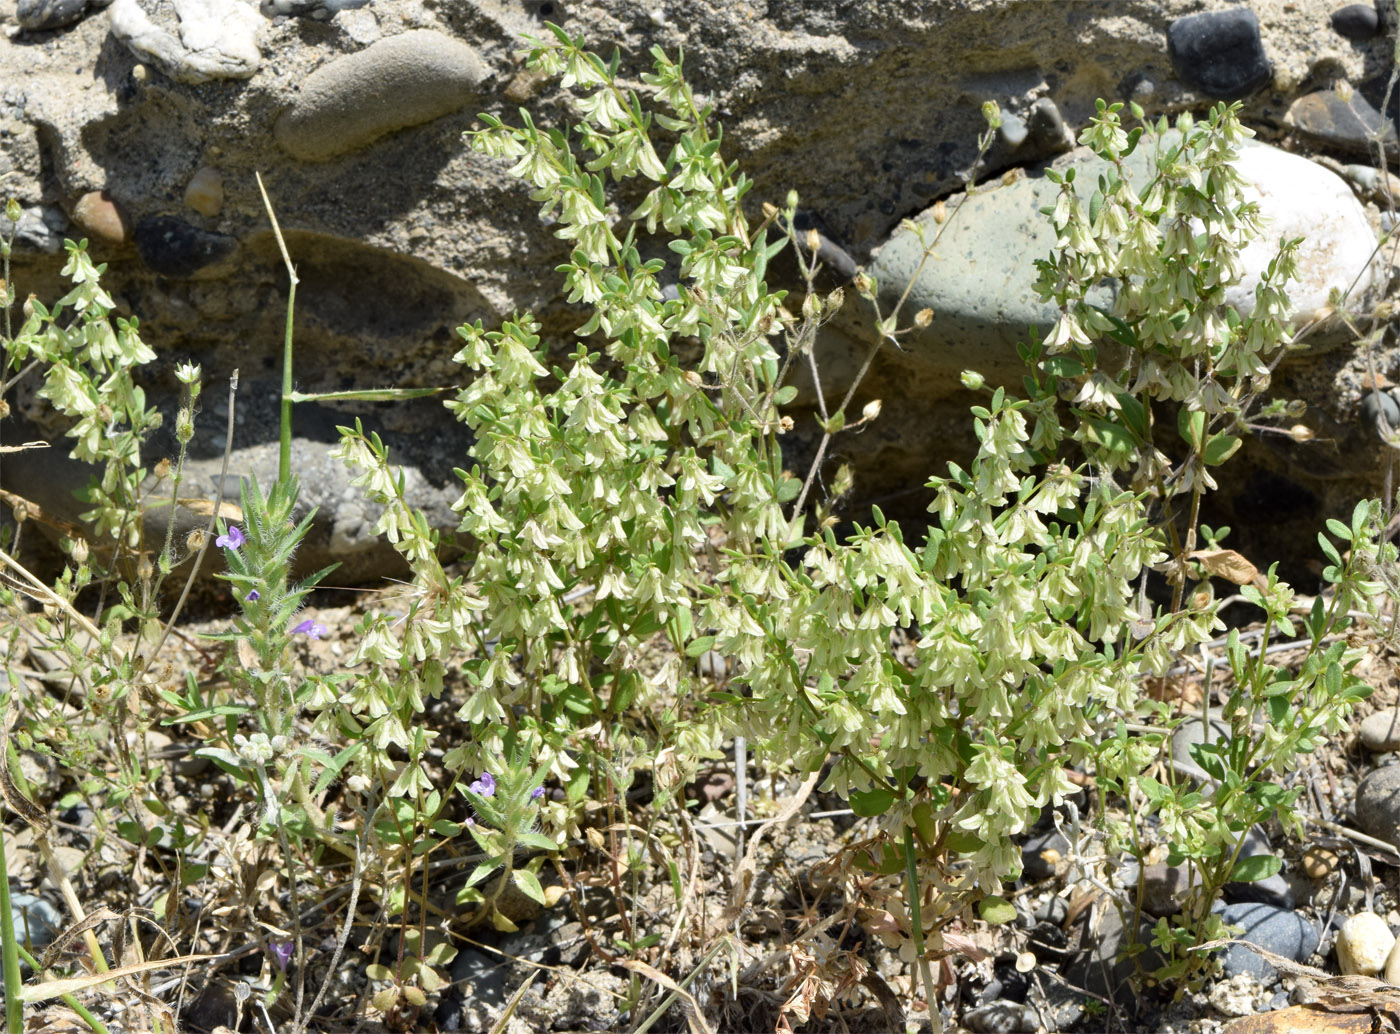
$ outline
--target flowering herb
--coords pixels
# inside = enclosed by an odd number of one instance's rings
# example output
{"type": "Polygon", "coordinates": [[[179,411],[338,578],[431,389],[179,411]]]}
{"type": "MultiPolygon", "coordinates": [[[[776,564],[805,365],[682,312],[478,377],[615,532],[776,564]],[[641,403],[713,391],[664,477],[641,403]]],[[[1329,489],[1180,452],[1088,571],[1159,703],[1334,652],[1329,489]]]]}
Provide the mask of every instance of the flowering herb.
{"type": "Polygon", "coordinates": [[[492,797],[496,791],[496,779],[488,772],[483,772],[479,778],[468,785],[470,791],[483,797],[492,797]]]}
{"type": "Polygon", "coordinates": [[[249,591],[245,599],[248,602],[252,602],[260,599],[260,593],[255,589],[249,591]]]}
{"type": "Polygon", "coordinates": [[[537,801],[544,796],[545,792],[544,787],[540,786],[531,791],[530,797],[531,801],[537,801]]]}
{"type": "Polygon", "coordinates": [[[215,545],[222,548],[237,549],[246,543],[246,537],[237,525],[229,525],[225,533],[216,538],[215,545]]]}

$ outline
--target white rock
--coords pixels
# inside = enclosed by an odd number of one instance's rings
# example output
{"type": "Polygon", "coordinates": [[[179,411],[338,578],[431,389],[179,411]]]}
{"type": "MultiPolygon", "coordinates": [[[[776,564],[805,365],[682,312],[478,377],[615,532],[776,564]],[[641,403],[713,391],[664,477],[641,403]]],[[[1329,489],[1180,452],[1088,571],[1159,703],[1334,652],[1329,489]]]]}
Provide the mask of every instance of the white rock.
{"type": "Polygon", "coordinates": [[[1384,971],[1384,980],[1390,984],[1400,985],[1400,941],[1399,940],[1387,959],[1384,971]]]}
{"type": "Polygon", "coordinates": [[[1336,938],[1336,952],[1340,968],[1344,975],[1359,975],[1374,976],[1387,967],[1388,961],[1396,945],[1396,938],[1385,920],[1370,911],[1350,916],[1344,923],[1336,938]]]}
{"type": "Polygon", "coordinates": [[[179,19],[179,38],[152,20],[136,0],[115,0],[111,7],[110,22],[112,34],[140,58],[154,61],[174,80],[195,85],[215,79],[247,79],[257,71],[261,58],[256,36],[266,22],[256,9],[240,0],[172,0],[179,19]]]}

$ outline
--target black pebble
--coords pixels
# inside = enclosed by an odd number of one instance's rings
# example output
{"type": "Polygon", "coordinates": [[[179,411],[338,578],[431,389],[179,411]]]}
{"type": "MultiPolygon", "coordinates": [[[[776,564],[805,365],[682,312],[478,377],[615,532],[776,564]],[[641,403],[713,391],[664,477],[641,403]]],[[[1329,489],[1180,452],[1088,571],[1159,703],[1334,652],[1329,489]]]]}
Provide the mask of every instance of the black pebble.
{"type": "Polygon", "coordinates": [[[1378,13],[1373,5],[1357,3],[1344,6],[1334,11],[1331,16],[1331,26],[1338,34],[1348,39],[1360,41],[1368,40],[1376,36],[1379,30],[1379,18],[1378,13]]]}
{"type": "Polygon", "coordinates": [[[16,12],[16,19],[22,28],[38,31],[55,29],[74,24],[83,17],[86,7],[86,0],[19,0],[16,12]]]}
{"type": "Polygon", "coordinates": [[[178,277],[191,276],[201,268],[227,256],[236,248],[235,238],[202,230],[174,216],[149,216],[142,219],[135,228],[133,238],[143,261],[152,271],[165,276],[178,277]]]}
{"type": "Polygon", "coordinates": [[[1213,99],[1235,100],[1250,96],[1270,81],[1272,72],[1261,42],[1258,19],[1252,11],[1239,9],[1190,15],[1177,19],[1168,28],[1169,53],[1174,69],[1183,83],[1213,99]]]}

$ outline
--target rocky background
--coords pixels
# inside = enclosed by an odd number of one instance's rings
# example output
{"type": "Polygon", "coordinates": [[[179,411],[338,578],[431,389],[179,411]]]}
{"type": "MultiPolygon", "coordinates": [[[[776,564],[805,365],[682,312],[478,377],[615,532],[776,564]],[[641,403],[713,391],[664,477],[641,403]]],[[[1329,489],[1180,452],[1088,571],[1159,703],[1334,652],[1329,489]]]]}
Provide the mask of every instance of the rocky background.
{"type": "MultiPolygon", "coordinates": [[[[208,380],[193,470],[197,487],[211,495],[224,433],[224,377],[241,369],[234,475],[275,470],[276,405],[287,281],[253,177],[261,172],[297,265],[297,388],[306,391],[460,383],[453,327],[475,318],[489,325],[532,308],[565,348],[583,315],[560,301],[554,269],[565,253],[516,181],[460,141],[483,110],[513,121],[524,104],[542,125],[564,125],[566,103],[520,64],[519,38],[555,21],[605,51],[616,45],[631,76],[648,69],[650,46],[685,52],[685,69],[724,122],[727,153],[756,181],[754,204],[798,190],[808,219],[823,233],[831,283],[867,264],[889,283],[909,266],[898,226],[960,191],[975,155],[983,101],[996,100],[1008,118],[977,180],[1009,184],[976,196],[914,297],[938,318],[903,354],[882,355],[860,398],[883,398],[884,414],[868,432],[839,439],[838,457],[857,466],[851,514],[878,500],[890,514],[918,515],[926,476],[970,451],[969,396],[955,382],[965,366],[1009,375],[1010,345],[1044,314],[1030,299],[1030,260],[1047,250],[1033,213],[1040,164],[1081,160],[1070,148],[1098,99],[1134,99],[1155,116],[1239,98],[1260,140],[1307,157],[1326,180],[1314,182],[1271,150],[1262,193],[1282,224],[1351,229],[1315,249],[1302,314],[1325,306],[1329,287],[1358,286],[1351,303],[1363,326],[1393,277],[1388,252],[1371,257],[1390,210],[1370,138],[1395,132],[1382,115],[1393,47],[1394,13],[1315,0],[1083,0],[1073,3],[839,0],[803,2],[570,0],[267,0],[0,0],[0,192],[24,204],[12,275],[22,296],[59,297],[63,237],[87,237],[124,312],[140,316],[142,337],[169,361],[150,374],[152,396],[174,401],[173,360],[201,362],[208,380]]],[[[1374,414],[1400,415],[1400,405],[1381,392],[1400,371],[1390,346],[1359,350],[1335,326],[1325,341],[1278,370],[1277,391],[1308,400],[1311,441],[1262,435],[1232,465],[1210,522],[1234,525],[1232,544],[1261,561],[1310,558],[1320,522],[1361,495],[1394,490],[1374,414]]],[[[345,561],[339,580],[365,579],[392,569],[338,463],[327,457],[337,425],[361,416],[390,442],[420,504],[445,528],[467,440],[436,399],[408,403],[297,407],[296,462],[306,503],[322,510],[305,562],[345,561]]],[[[0,485],[63,514],[75,510],[68,490],[87,476],[54,451],[5,457],[0,485]]],[[[824,371],[837,381],[869,346],[854,291],[820,349],[824,371]]],[[[6,440],[61,434],[42,406],[21,396],[6,440]]],[[[800,432],[791,447],[794,468],[806,449],[800,432]]]]}

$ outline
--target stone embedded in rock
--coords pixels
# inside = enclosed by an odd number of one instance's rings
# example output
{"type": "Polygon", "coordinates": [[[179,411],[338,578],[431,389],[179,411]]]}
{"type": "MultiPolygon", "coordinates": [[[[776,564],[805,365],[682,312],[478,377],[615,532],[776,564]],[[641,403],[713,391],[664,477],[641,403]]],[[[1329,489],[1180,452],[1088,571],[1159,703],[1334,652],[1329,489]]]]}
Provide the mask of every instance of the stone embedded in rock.
{"type": "MultiPolygon", "coordinates": [[[[257,10],[240,0],[171,0],[178,23],[178,36],[161,25],[135,0],[115,0],[111,8],[111,33],[139,58],[153,62],[178,83],[198,84],[217,79],[247,79],[256,72],[262,60],[256,36],[266,22],[257,10]]],[[[167,13],[165,7],[158,3],[151,6],[159,14],[167,13]]]]}
{"type": "Polygon", "coordinates": [[[210,218],[216,217],[222,209],[224,198],[222,175],[215,169],[205,166],[195,172],[186,186],[184,200],[187,206],[200,214],[210,218]]]}
{"type": "Polygon", "coordinates": [[[1331,25],[1338,34],[1348,39],[1359,41],[1368,40],[1375,37],[1379,30],[1379,17],[1374,5],[1357,3],[1342,7],[1333,12],[1330,18],[1331,25]]]}
{"type": "Polygon", "coordinates": [[[111,197],[107,191],[89,191],[81,196],[75,204],[72,213],[73,220],[82,230],[104,243],[116,245],[124,243],[129,235],[129,227],[121,208],[111,197]]]}
{"type": "Polygon", "coordinates": [[[53,30],[74,24],[82,18],[87,6],[87,0],[19,0],[15,18],[22,28],[33,31],[53,30]]]}
{"type": "Polygon", "coordinates": [[[137,224],[133,237],[142,259],[151,270],[162,275],[176,277],[191,276],[202,268],[230,255],[236,247],[236,240],[231,237],[202,230],[177,217],[162,215],[146,217],[137,224]]]}
{"type": "Polygon", "coordinates": [[[472,47],[432,30],[417,30],[382,40],[359,52],[333,60],[310,74],[293,104],[280,115],[273,129],[276,140],[289,154],[304,161],[320,161],[359,149],[388,133],[457,111],[472,101],[489,69],[472,47]]]}
{"type": "MultiPolygon", "coordinates": [[[[1038,275],[1034,260],[1050,256],[1056,233],[1040,210],[1055,203],[1060,187],[1037,172],[1009,184],[964,195],[944,227],[930,261],[923,262],[924,247],[916,233],[902,227],[876,253],[868,269],[877,279],[887,313],[918,270],[905,311],[934,310],[933,323],[902,338],[906,362],[932,373],[954,377],[969,367],[992,377],[1019,376],[1024,369],[1015,346],[1031,337],[1033,327],[1045,334],[1054,324],[1059,310],[1037,298],[1032,287],[1038,275]]],[[[1284,236],[1305,238],[1298,252],[1298,280],[1287,285],[1293,316],[1301,318],[1328,305],[1331,290],[1355,287],[1352,302],[1365,306],[1383,286],[1383,273],[1375,255],[1376,239],[1364,209],[1344,180],[1320,165],[1265,144],[1245,140],[1235,166],[1246,182],[1245,199],[1257,201],[1268,230],[1241,251],[1242,280],[1226,289],[1225,300],[1244,316],[1253,311],[1255,289],[1284,236]]],[[[1075,188],[1085,200],[1108,165],[1082,147],[1052,165],[1056,170],[1077,169],[1075,188]]],[[[1140,191],[1145,189],[1153,149],[1143,143],[1124,161],[1140,191]]],[[[1111,289],[1101,286],[1090,295],[1092,303],[1112,306],[1111,289]]],[[[915,218],[926,226],[927,240],[937,231],[933,208],[915,218]]],[[[862,326],[850,330],[869,338],[862,326]]]]}
{"type": "Polygon", "coordinates": [[[1183,83],[1213,99],[1230,101],[1248,97],[1270,81],[1273,73],[1261,42],[1258,18],[1251,10],[1237,9],[1188,15],[1174,21],[1168,28],[1168,48],[1173,68],[1183,83]]]}
{"type": "Polygon", "coordinates": [[[360,8],[369,4],[371,0],[262,0],[260,7],[263,14],[268,17],[287,16],[327,21],[335,17],[340,11],[360,8]]]}

